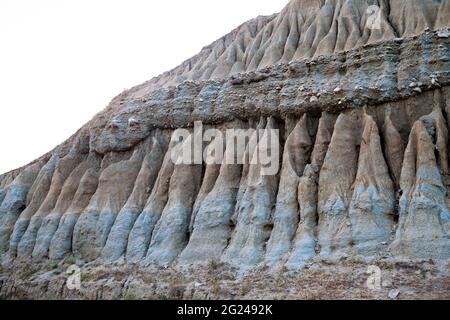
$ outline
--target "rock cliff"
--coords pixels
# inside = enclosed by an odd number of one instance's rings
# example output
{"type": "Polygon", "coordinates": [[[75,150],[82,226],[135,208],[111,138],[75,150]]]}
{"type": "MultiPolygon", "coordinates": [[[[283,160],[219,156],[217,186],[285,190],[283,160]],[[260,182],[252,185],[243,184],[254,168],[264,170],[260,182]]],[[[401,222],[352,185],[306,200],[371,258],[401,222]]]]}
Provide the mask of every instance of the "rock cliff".
{"type": "MultiPolygon", "coordinates": [[[[205,48],[196,56],[171,71],[122,93],[73,136],[54,150],[27,166],[0,176],[0,252],[2,262],[60,260],[72,256],[83,262],[139,264],[144,266],[192,265],[217,261],[241,268],[263,265],[300,269],[313,257],[336,259],[345,256],[391,256],[412,259],[450,259],[449,166],[450,76],[450,0],[293,0],[278,14],[251,20],[205,48]],[[195,121],[202,121],[205,129],[279,129],[280,154],[278,174],[264,176],[260,164],[182,164],[173,162],[174,142],[171,134],[178,128],[192,129],[195,121]]],[[[224,141],[225,158],[233,157],[231,141],[224,141]]],[[[248,144],[244,156],[251,158],[258,152],[248,144]]],[[[207,142],[201,147],[208,152],[207,142]]]]}

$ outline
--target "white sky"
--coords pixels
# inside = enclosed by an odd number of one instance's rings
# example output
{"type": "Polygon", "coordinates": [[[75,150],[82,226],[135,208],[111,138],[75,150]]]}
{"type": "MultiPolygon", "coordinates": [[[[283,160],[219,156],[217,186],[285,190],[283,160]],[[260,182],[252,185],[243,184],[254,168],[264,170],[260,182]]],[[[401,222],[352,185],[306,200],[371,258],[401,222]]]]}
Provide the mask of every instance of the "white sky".
{"type": "Polygon", "coordinates": [[[242,23],[259,15],[279,12],[289,0],[174,0],[170,1],[136,0],[0,0],[0,173],[22,166],[44,154],[65,140],[107,105],[112,98],[126,88],[130,88],[174,67],[199,52],[201,48],[224,35],[242,23]]]}

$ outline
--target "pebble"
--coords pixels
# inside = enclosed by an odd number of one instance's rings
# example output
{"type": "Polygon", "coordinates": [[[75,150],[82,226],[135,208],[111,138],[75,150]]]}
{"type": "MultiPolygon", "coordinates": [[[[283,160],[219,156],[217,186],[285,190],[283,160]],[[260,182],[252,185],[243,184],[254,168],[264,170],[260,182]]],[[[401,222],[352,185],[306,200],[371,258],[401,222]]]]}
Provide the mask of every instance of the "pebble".
{"type": "Polygon", "coordinates": [[[440,88],[440,84],[437,79],[433,77],[431,80],[432,85],[435,86],[439,86],[440,88]]]}
{"type": "Polygon", "coordinates": [[[390,299],[397,299],[400,293],[401,292],[397,289],[394,289],[390,291],[388,295],[390,299]]]}
{"type": "Polygon", "coordinates": [[[128,123],[128,125],[136,125],[140,122],[138,120],[132,117],[133,118],[129,118],[128,123]]]}
{"type": "Polygon", "coordinates": [[[382,283],[382,287],[387,288],[393,287],[392,286],[392,282],[389,280],[384,280],[382,283]]]}
{"type": "Polygon", "coordinates": [[[437,34],[439,38],[449,38],[450,34],[448,30],[439,30],[437,34]]]}

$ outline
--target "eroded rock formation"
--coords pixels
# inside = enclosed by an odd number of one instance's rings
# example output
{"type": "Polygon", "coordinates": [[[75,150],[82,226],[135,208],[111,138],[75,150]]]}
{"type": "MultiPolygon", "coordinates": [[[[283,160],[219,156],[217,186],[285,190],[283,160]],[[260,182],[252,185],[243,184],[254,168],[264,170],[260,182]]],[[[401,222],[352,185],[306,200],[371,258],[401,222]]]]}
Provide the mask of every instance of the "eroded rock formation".
{"type": "MultiPolygon", "coordinates": [[[[450,1],[404,0],[292,0],[281,13],[247,22],[175,69],[121,94],[71,138],[46,155],[27,166],[0,176],[0,250],[2,261],[38,259],[60,260],[73,255],[80,261],[116,262],[166,266],[175,263],[182,265],[222,261],[241,268],[262,264],[298,269],[315,256],[330,258],[352,255],[373,256],[390,254],[413,259],[450,259],[449,163],[450,61],[450,1]],[[233,139],[221,141],[225,155],[221,162],[198,164],[175,163],[173,157],[181,149],[171,135],[178,127],[191,130],[195,121],[202,121],[206,128],[224,132],[228,129],[279,129],[279,171],[265,176],[262,164],[236,161],[256,158],[263,146],[254,142],[256,133],[245,140],[245,153],[236,156],[233,139]]],[[[204,141],[200,149],[213,158],[214,141],[204,141]]]]}

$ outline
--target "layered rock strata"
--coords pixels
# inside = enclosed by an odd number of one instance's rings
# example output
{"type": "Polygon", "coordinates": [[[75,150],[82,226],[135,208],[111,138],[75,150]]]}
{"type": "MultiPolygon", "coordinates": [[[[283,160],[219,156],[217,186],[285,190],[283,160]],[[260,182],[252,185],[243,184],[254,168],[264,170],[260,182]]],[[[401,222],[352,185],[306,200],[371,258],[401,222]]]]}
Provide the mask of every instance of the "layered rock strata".
{"type": "MultiPolygon", "coordinates": [[[[313,257],[336,258],[351,255],[373,256],[386,255],[423,259],[450,259],[449,165],[450,67],[450,41],[449,37],[450,1],[392,0],[367,1],[321,0],[294,0],[279,14],[250,21],[205,49],[198,55],[174,70],[121,94],[71,138],[46,155],[25,167],[0,176],[0,250],[2,261],[45,259],[60,260],[73,255],[80,261],[116,262],[166,266],[174,263],[184,265],[221,261],[240,267],[249,267],[262,264],[300,268],[313,257]],[[180,147],[172,137],[174,130],[180,128],[191,130],[195,121],[202,121],[205,127],[223,133],[228,129],[277,129],[281,155],[276,160],[280,168],[275,174],[265,175],[262,164],[236,161],[256,158],[263,145],[251,143],[257,136],[248,137],[243,155],[235,155],[232,139],[221,141],[225,156],[220,162],[184,164],[173,160],[180,147]],[[373,18],[371,5],[379,9],[373,18]]],[[[214,141],[202,141],[201,151],[213,158],[214,141]]]]}

